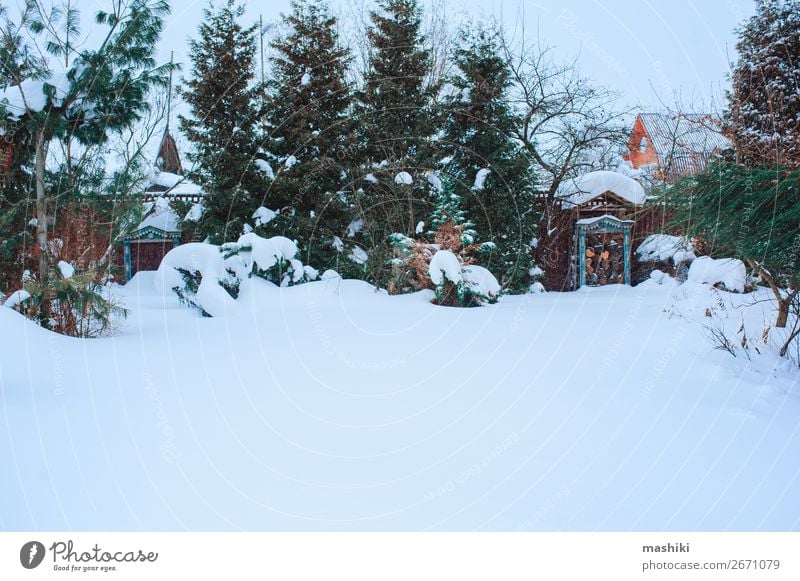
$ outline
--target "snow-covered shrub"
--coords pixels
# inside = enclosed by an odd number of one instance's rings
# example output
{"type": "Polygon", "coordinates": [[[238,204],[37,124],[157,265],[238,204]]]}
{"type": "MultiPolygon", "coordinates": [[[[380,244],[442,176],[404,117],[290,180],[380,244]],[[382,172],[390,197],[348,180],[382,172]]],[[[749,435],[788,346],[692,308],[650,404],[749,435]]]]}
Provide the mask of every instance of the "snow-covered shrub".
{"type": "Polygon", "coordinates": [[[30,281],[25,284],[25,288],[11,293],[3,305],[14,309],[52,331],[68,336],[87,338],[109,335],[114,331],[116,323],[127,315],[126,311],[105,286],[99,283],[97,274],[91,271],[76,273],[74,267],[65,261],[61,261],[44,286],[37,281],[30,281]]]}
{"type": "Polygon", "coordinates": [[[733,292],[744,292],[746,283],[746,271],[744,263],[740,260],[732,258],[715,259],[705,256],[693,261],[688,273],[688,282],[720,286],[725,290],[733,292]]]}
{"type": "Polygon", "coordinates": [[[240,237],[237,242],[224,244],[221,248],[225,261],[237,256],[241,261],[240,268],[230,269],[232,275],[239,275],[242,271],[247,276],[257,276],[280,286],[290,286],[318,279],[318,272],[314,269],[305,265],[296,258],[298,251],[297,245],[290,239],[280,236],[269,238],[263,238],[253,233],[249,233],[240,237]]]}
{"type": "Polygon", "coordinates": [[[690,263],[698,256],[693,242],[684,237],[675,236],[664,234],[651,234],[636,248],[636,253],[639,264],[637,280],[642,281],[647,279],[652,271],[659,270],[673,275],[680,280],[685,280],[690,263]]]}
{"type": "Polygon", "coordinates": [[[484,303],[495,303],[501,291],[501,287],[494,276],[486,269],[477,265],[466,264],[456,255],[448,250],[437,250],[433,256],[428,267],[428,275],[434,286],[435,300],[436,304],[447,306],[470,307],[479,306],[484,303]]]}
{"type": "Polygon", "coordinates": [[[197,308],[206,316],[223,316],[235,312],[241,285],[249,278],[255,276],[280,286],[290,286],[319,279],[319,272],[312,267],[304,264],[296,258],[298,251],[295,243],[284,237],[263,238],[251,232],[242,236],[235,242],[219,246],[201,243],[191,243],[174,248],[164,257],[155,277],[155,286],[162,293],[173,292],[184,304],[197,308]]]}

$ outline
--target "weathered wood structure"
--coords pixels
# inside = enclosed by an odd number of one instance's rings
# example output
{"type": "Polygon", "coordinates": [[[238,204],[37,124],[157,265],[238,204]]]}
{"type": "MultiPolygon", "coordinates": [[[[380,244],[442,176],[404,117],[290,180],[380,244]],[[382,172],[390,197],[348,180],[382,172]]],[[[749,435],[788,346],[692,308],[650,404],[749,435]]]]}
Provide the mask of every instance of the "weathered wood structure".
{"type": "Polygon", "coordinates": [[[561,211],[555,216],[553,226],[554,234],[543,254],[545,258],[546,288],[550,290],[575,290],[583,286],[600,286],[610,284],[630,284],[634,282],[635,257],[633,251],[634,239],[642,238],[645,230],[649,233],[653,215],[652,210],[645,207],[645,192],[641,185],[630,177],[614,172],[601,171],[590,173],[565,183],[559,192],[561,211]]]}
{"type": "Polygon", "coordinates": [[[168,201],[164,198],[160,198],[146,204],[144,220],[139,224],[138,228],[123,239],[123,264],[125,272],[125,281],[129,280],[139,271],[157,270],[163,258],[167,252],[181,243],[181,232],[179,219],[177,215],[169,206],[168,201]]]}

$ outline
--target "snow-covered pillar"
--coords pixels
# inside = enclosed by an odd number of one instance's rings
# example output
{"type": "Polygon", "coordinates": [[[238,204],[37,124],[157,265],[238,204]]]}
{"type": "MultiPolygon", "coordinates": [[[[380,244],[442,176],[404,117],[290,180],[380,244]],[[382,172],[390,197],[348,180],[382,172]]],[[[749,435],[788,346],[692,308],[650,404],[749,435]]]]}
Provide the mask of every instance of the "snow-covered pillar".
{"type": "Polygon", "coordinates": [[[127,281],[132,278],[132,265],[130,239],[125,239],[123,243],[123,256],[124,260],[125,280],[127,281]]]}
{"type": "Polygon", "coordinates": [[[585,233],[580,225],[577,226],[578,248],[578,261],[579,279],[578,288],[585,286],[586,282],[585,267],[585,260],[586,256],[585,247],[585,233]]]}
{"type": "Polygon", "coordinates": [[[624,279],[624,284],[631,286],[630,248],[630,228],[623,228],[624,241],[623,242],[623,257],[624,279]]]}

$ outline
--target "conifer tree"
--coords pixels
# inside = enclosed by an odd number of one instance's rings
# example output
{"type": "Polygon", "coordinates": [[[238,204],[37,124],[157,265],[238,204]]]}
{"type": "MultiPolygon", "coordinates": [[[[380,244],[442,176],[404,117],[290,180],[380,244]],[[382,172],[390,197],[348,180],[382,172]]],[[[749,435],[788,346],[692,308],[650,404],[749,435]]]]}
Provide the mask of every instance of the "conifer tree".
{"type": "MultiPolygon", "coordinates": [[[[109,181],[105,165],[108,141],[136,124],[151,109],[148,100],[154,88],[166,86],[171,65],[157,66],[153,54],[170,7],[164,0],[134,0],[124,3],[112,2],[107,10],[98,10],[95,16],[101,43],[75,42],[80,36],[78,11],[72,1],[46,6],[31,0],[26,2],[16,22],[3,9],[1,31],[0,115],[3,125],[5,186],[0,197],[0,224],[23,226],[23,233],[0,241],[2,259],[15,262],[13,269],[25,268],[35,252],[25,251],[26,244],[34,247],[39,269],[25,277],[37,295],[31,298],[29,315],[38,318],[42,324],[64,332],[84,332],[52,323],[60,308],[62,313],[85,308],[72,300],[91,295],[101,302],[95,282],[102,274],[91,269],[106,270],[109,262],[121,206],[115,199],[116,189],[132,179],[130,172],[114,172],[109,181]],[[105,243],[97,257],[76,266],[85,271],[74,277],[63,275],[71,269],[55,268],[64,255],[65,239],[51,240],[52,229],[96,235],[95,226],[100,226],[105,243]],[[59,215],[75,219],[76,224],[59,224],[59,215]],[[79,294],[57,294],[68,287],[79,294]]],[[[99,246],[84,241],[83,255],[90,254],[99,246]]]]}
{"type": "Polygon", "coordinates": [[[434,190],[427,176],[434,167],[431,138],[437,131],[433,103],[437,88],[431,84],[431,57],[421,30],[421,10],[416,0],[379,0],[377,9],[370,13],[372,25],[368,33],[370,57],[357,111],[360,131],[361,173],[362,181],[356,190],[358,206],[365,224],[364,233],[371,248],[371,278],[380,284],[384,277],[388,235],[392,233],[414,234],[417,222],[425,219],[430,212],[431,195],[434,190]]]}
{"type": "Polygon", "coordinates": [[[344,161],[348,154],[348,138],[351,126],[349,115],[352,98],[352,92],[346,78],[351,57],[349,51],[339,43],[336,21],[325,0],[293,0],[291,12],[282,18],[288,33],[273,42],[272,72],[268,110],[269,130],[267,145],[270,160],[275,166],[275,178],[263,203],[268,208],[281,211],[280,216],[262,227],[268,235],[280,234],[297,240],[306,262],[319,267],[335,267],[334,261],[337,254],[334,244],[335,236],[342,238],[349,222],[346,201],[341,194],[349,178],[344,161]]]}
{"type": "Polygon", "coordinates": [[[530,163],[520,145],[510,137],[516,120],[509,106],[507,93],[510,83],[510,71],[500,52],[497,32],[489,26],[462,30],[453,58],[457,70],[450,80],[453,89],[443,105],[446,115],[444,144],[450,151],[450,161],[445,169],[452,176],[454,194],[461,198],[464,211],[473,223],[481,239],[494,245],[492,250],[481,255],[482,264],[497,275],[503,285],[513,291],[526,291],[530,285],[531,251],[529,244],[535,235],[537,224],[533,214],[536,180],[530,163]]]}
{"type": "Polygon", "coordinates": [[[737,48],[739,58],[733,73],[728,120],[739,161],[752,167],[763,164],[776,164],[800,169],[800,0],[757,0],[756,13],[739,30],[737,48]]]}
{"type": "Polygon", "coordinates": [[[258,122],[259,88],[254,79],[254,61],[256,49],[256,26],[243,27],[240,21],[245,8],[228,0],[224,6],[215,11],[212,4],[204,10],[204,18],[199,27],[197,39],[190,40],[190,55],[192,63],[192,76],[185,84],[183,95],[190,108],[191,116],[180,116],[180,127],[194,147],[188,158],[194,163],[187,175],[205,191],[203,216],[196,226],[195,235],[215,243],[221,243],[239,236],[251,217],[267,187],[266,175],[255,164],[260,141],[258,122]]]}

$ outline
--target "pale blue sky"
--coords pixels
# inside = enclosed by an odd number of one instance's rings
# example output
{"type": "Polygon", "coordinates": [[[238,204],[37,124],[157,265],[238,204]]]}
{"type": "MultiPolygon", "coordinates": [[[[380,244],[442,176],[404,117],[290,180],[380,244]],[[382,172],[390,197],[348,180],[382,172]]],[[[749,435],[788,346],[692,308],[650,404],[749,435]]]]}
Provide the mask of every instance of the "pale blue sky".
{"type": "MultiPolygon", "coordinates": [[[[753,13],[753,0],[673,0],[669,2],[616,0],[568,0],[546,1],[502,0],[447,0],[455,23],[460,20],[463,13],[479,16],[495,16],[509,27],[524,27],[530,40],[538,36],[566,59],[577,58],[583,72],[605,86],[622,93],[625,104],[653,109],[660,108],[659,99],[672,105],[674,94],[679,94],[683,103],[709,103],[712,98],[718,101],[727,84],[726,77],[731,59],[735,58],[735,37],[733,30],[742,20],[753,13]]],[[[186,37],[195,33],[207,0],[181,0],[173,2],[173,13],[168,22],[161,48],[162,58],[168,58],[170,50],[175,50],[176,60],[184,60],[187,52],[186,37]]],[[[248,2],[248,18],[257,19],[260,13],[266,22],[277,19],[280,12],[288,9],[289,0],[252,1],[248,2]]],[[[331,0],[334,8],[345,13],[347,0],[331,0]]]]}

